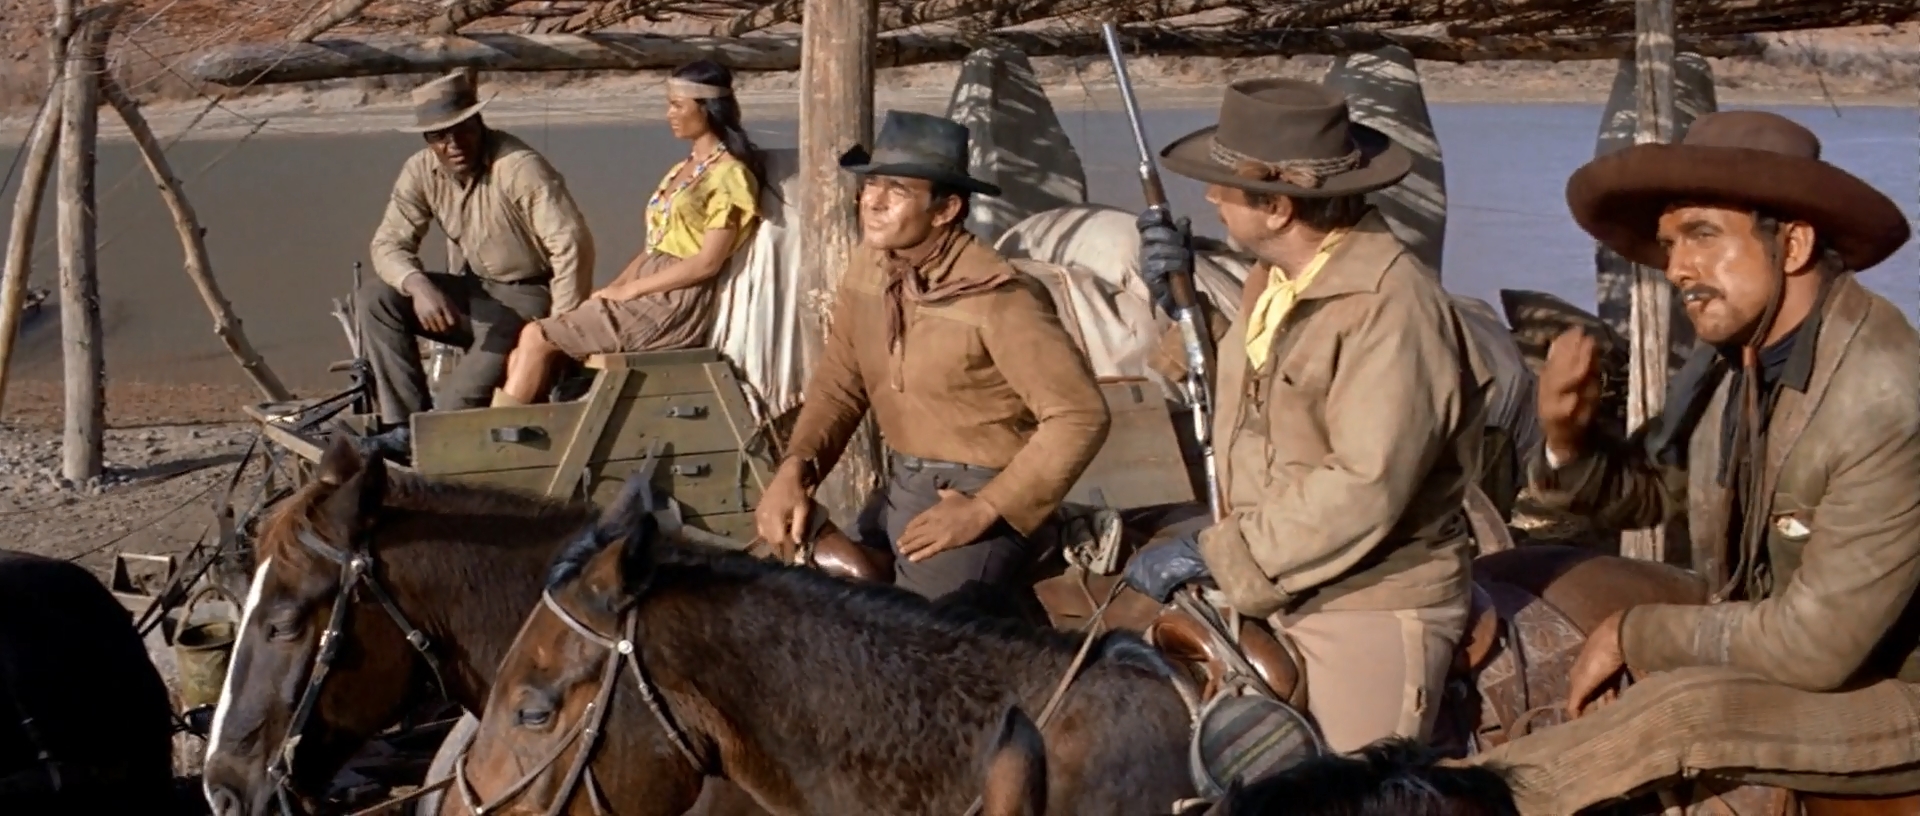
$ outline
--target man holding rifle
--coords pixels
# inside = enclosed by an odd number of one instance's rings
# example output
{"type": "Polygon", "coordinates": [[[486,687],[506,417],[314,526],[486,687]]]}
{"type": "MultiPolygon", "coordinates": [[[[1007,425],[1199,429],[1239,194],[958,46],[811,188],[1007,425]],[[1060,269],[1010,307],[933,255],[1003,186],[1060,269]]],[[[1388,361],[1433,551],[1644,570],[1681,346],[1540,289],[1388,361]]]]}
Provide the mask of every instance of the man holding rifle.
{"type": "MultiPolygon", "coordinates": [[[[1144,551],[1126,571],[1129,585],[1164,602],[1184,583],[1211,580],[1238,612],[1268,621],[1299,647],[1312,714],[1333,751],[1348,752],[1389,736],[1429,737],[1450,663],[1467,621],[1472,546],[1461,500],[1477,471],[1487,379],[1438,277],[1399,241],[1364,195],[1397,183],[1411,169],[1410,153],[1379,132],[1350,122],[1345,98],[1319,84],[1265,78],[1235,83],[1226,92],[1218,124],[1179,139],[1159,154],[1170,171],[1204,182],[1228,233],[1262,261],[1250,274],[1234,324],[1220,340],[1214,439],[1223,515],[1209,530],[1144,551]]],[[[1192,259],[1186,222],[1152,207],[1141,218],[1143,276],[1164,308],[1171,299],[1169,280],[1190,273],[1192,259]]]]}

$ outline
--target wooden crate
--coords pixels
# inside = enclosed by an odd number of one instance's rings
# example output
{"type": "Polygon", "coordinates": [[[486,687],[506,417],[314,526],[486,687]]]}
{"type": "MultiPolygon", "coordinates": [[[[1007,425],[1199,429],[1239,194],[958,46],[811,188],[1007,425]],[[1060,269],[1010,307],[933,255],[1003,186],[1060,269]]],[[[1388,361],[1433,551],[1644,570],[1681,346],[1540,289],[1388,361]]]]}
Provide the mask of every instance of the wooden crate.
{"type": "Polygon", "coordinates": [[[680,502],[688,525],[745,542],[753,536],[752,511],[774,468],[730,365],[712,348],[681,351],[595,356],[587,364],[598,371],[588,394],[577,402],[420,413],[412,417],[414,470],[424,475],[511,487],[556,497],[585,497],[602,504],[617,496],[626,477],[644,463],[649,448],[657,444],[661,452],[653,481],[663,494],[680,502]]]}

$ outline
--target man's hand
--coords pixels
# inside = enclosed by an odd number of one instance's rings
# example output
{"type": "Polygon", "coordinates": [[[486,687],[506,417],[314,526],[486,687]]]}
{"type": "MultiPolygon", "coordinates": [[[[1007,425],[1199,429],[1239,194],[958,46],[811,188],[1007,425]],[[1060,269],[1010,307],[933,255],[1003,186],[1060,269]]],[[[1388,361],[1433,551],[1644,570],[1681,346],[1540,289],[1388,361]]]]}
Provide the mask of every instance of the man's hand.
{"type": "MultiPolygon", "coordinates": [[[[1588,637],[1574,666],[1569,670],[1567,712],[1571,718],[1578,718],[1590,709],[1586,701],[1626,668],[1620,641],[1620,630],[1624,612],[1617,612],[1602,621],[1588,637]]],[[[1593,709],[1612,701],[1615,692],[1610,689],[1593,702],[1593,709]]]]}
{"type": "Polygon", "coordinates": [[[1594,340],[1581,329],[1573,327],[1555,338],[1540,369],[1537,384],[1537,413],[1548,450],[1561,462],[1569,461],[1582,453],[1587,433],[1595,414],[1601,392],[1597,346],[1594,340]]]}
{"type": "Polygon", "coordinates": [[[1139,272],[1155,303],[1170,317],[1174,312],[1174,303],[1171,293],[1170,277],[1176,274],[1190,274],[1193,266],[1189,220],[1185,217],[1174,220],[1165,208],[1151,207],[1138,215],[1136,226],[1141,238],[1139,272]]]}
{"type": "Polygon", "coordinates": [[[790,561],[805,535],[812,509],[812,500],[803,481],[800,464],[793,459],[782,464],[755,509],[756,532],[775,552],[783,561],[790,561]]]}
{"type": "Polygon", "coordinates": [[[460,315],[448,297],[424,274],[415,274],[405,279],[405,293],[411,300],[417,320],[425,331],[435,333],[451,332],[458,324],[460,315]]]}
{"type": "Polygon", "coordinates": [[[1185,584],[1210,579],[1210,572],[1198,550],[1196,540],[1190,537],[1183,537],[1167,543],[1147,548],[1139,552],[1125,570],[1123,578],[1133,589],[1163,604],[1168,603],[1176,591],[1185,584]]]}
{"type": "Polygon", "coordinates": [[[999,512],[986,502],[958,491],[942,488],[937,491],[942,501],[916,516],[908,523],[896,545],[898,552],[912,562],[920,562],[946,551],[973,543],[1000,518],[999,512]]]}

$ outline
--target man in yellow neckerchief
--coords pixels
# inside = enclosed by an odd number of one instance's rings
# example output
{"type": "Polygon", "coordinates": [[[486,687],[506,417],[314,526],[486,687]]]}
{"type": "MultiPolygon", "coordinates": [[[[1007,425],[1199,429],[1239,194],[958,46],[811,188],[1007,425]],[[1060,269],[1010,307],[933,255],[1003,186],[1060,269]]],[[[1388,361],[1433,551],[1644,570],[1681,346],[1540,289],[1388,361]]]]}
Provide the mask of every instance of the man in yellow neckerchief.
{"type": "MultiPolygon", "coordinates": [[[[1379,132],[1350,122],[1344,98],[1318,84],[1278,79],[1240,82],[1227,89],[1218,124],[1182,138],[1160,153],[1168,170],[1204,182],[1228,234],[1263,262],[1249,276],[1235,323],[1220,343],[1214,434],[1224,517],[1196,535],[1145,550],[1126,571],[1130,586],[1163,602],[1184,582],[1212,583],[1240,613],[1266,621],[1299,648],[1310,713],[1334,751],[1349,752],[1386,737],[1430,738],[1448,669],[1467,621],[1472,546],[1461,502],[1477,472],[1487,378],[1473,358],[1463,326],[1435,274],[1398,240],[1364,195],[1394,185],[1410,171],[1410,154],[1379,132]]],[[[1192,263],[1186,231],[1156,209],[1141,217],[1143,276],[1164,306],[1165,277],[1192,263]]]]}

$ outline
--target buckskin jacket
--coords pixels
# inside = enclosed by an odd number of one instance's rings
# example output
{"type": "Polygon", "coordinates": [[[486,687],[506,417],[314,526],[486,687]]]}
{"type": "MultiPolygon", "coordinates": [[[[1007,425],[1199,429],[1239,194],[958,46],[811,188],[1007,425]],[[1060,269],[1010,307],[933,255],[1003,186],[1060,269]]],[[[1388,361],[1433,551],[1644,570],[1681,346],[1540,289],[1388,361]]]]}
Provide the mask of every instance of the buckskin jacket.
{"type": "Polygon", "coordinates": [[[1218,586],[1239,611],[1257,617],[1328,610],[1412,609],[1445,604],[1467,592],[1473,546],[1461,506],[1467,484],[1477,476],[1487,389],[1491,381],[1449,297],[1433,274],[1396,238],[1378,211],[1367,215],[1339,245],[1278,330],[1267,364],[1250,371],[1245,345],[1246,320],[1269,278],[1263,267],[1251,271],[1237,320],[1221,340],[1214,434],[1226,517],[1199,535],[1199,548],[1218,586]]]}
{"type": "MultiPolygon", "coordinates": [[[[1920,581],[1920,337],[1896,306],[1865,289],[1851,274],[1832,281],[1820,310],[1802,326],[1780,380],[1778,402],[1768,422],[1762,488],[1770,499],[1765,546],[1770,584],[1756,599],[1700,606],[1650,605],[1632,607],[1622,620],[1621,641],[1627,664],[1638,673],[1706,665],[1732,666],[1791,687],[1818,692],[1888,678],[1920,683],[1920,618],[1914,593],[1920,581]]],[[[1727,584],[1733,547],[1728,524],[1734,500],[1717,475],[1731,378],[1710,348],[1701,350],[1676,377],[1668,413],[1653,419],[1629,441],[1596,441],[1591,452],[1554,470],[1537,451],[1530,462],[1530,479],[1541,502],[1618,529],[1650,526],[1686,513],[1693,566],[1715,590],[1727,584]],[[1700,393],[1705,403],[1689,438],[1661,445],[1662,426],[1690,413],[1673,394],[1700,393]],[[1684,461],[1657,454],[1661,450],[1684,451],[1684,461]]]]}

